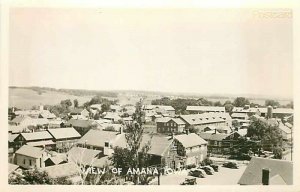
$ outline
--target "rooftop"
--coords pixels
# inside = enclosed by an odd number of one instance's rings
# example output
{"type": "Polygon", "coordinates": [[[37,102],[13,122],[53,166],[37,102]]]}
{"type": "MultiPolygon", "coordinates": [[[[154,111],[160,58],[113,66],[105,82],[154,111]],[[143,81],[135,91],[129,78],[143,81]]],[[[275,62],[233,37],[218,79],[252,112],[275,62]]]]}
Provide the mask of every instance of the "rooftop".
{"type": "Polygon", "coordinates": [[[43,154],[44,151],[43,148],[35,147],[28,145],[24,145],[14,153],[30,157],[36,158],[40,158],[43,154]]]}
{"type": "Polygon", "coordinates": [[[39,131],[39,132],[23,133],[19,134],[22,135],[25,140],[28,141],[38,140],[47,139],[53,139],[53,137],[48,133],[50,132],[44,131],[39,131]]]}
{"type": "Polygon", "coordinates": [[[102,152],[99,150],[90,149],[78,147],[73,147],[67,152],[68,156],[68,161],[71,161],[77,164],[88,165],[88,166],[92,166],[97,156],[98,155],[102,152]]]}
{"type": "MultiPolygon", "coordinates": [[[[246,109],[243,107],[234,107],[232,111],[232,112],[245,113],[254,113],[258,112],[263,113],[267,113],[267,107],[250,108],[246,109]]],[[[293,109],[289,108],[273,108],[272,113],[274,114],[278,113],[283,114],[293,114],[293,109]]]]}
{"type": "Polygon", "coordinates": [[[261,185],[262,183],[262,169],[267,168],[271,169],[270,170],[270,184],[272,184],[272,179],[279,181],[278,180],[278,175],[282,178],[281,182],[283,180],[285,184],[290,185],[294,184],[293,183],[293,163],[289,161],[273,159],[268,159],[256,157],[252,157],[252,158],[243,174],[240,179],[238,183],[244,185],[261,185]]]}
{"type": "MultiPolygon", "coordinates": [[[[142,138],[141,147],[145,146],[149,141],[151,146],[151,147],[149,151],[148,150],[148,154],[159,155],[157,156],[162,156],[163,154],[173,141],[174,140],[169,137],[160,135],[154,135],[152,136],[148,134],[144,134],[142,138]]],[[[126,141],[125,134],[123,134],[114,144],[114,146],[123,147],[121,148],[126,148],[128,147],[126,141]]]]}
{"type": "Polygon", "coordinates": [[[79,139],[77,143],[79,144],[88,145],[99,147],[104,147],[104,143],[108,141],[112,141],[116,139],[119,134],[119,132],[106,131],[94,130],[90,130],[80,139],[79,139]]]}
{"type": "Polygon", "coordinates": [[[73,176],[79,174],[79,168],[75,163],[71,162],[67,163],[51,166],[46,167],[40,170],[47,172],[50,178],[57,178],[68,177],[73,176]]]}
{"type": "Polygon", "coordinates": [[[225,107],[211,106],[187,106],[186,109],[188,111],[197,111],[212,112],[225,112],[225,107]]]}
{"type": "Polygon", "coordinates": [[[207,141],[206,141],[200,137],[196,134],[195,133],[192,133],[188,134],[183,134],[174,136],[174,138],[180,142],[185,148],[190,147],[206,144],[207,144],[207,141]]]}
{"type": "Polygon", "coordinates": [[[201,114],[197,114],[185,115],[181,115],[180,118],[184,120],[186,122],[191,125],[198,125],[211,123],[224,122],[227,120],[231,119],[231,118],[228,113],[203,113],[201,114]]]}
{"type": "Polygon", "coordinates": [[[80,138],[82,136],[73,128],[58,128],[54,129],[48,129],[48,132],[54,137],[52,138],[59,139],[76,138],[80,138]]]}

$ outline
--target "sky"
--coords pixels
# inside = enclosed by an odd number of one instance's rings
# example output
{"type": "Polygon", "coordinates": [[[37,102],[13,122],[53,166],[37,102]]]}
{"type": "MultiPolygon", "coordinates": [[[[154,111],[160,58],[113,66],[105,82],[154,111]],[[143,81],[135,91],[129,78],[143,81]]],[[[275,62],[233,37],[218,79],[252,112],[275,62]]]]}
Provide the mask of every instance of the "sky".
{"type": "Polygon", "coordinates": [[[41,86],[59,88],[90,89],[95,90],[137,90],[224,95],[263,95],[286,98],[292,98],[293,92],[293,58],[292,19],[288,17],[282,18],[264,18],[257,14],[262,10],[239,9],[115,9],[45,8],[11,8],[10,15],[9,84],[13,86],[41,86]]]}

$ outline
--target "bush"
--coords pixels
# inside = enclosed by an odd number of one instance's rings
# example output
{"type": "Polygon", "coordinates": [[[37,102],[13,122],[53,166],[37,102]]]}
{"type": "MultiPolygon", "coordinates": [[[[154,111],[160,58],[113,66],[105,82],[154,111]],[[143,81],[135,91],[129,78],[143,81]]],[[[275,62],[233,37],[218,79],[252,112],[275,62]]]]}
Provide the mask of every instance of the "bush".
{"type": "Polygon", "coordinates": [[[186,168],[189,169],[196,168],[196,165],[194,164],[190,164],[192,165],[186,165],[186,168]]]}
{"type": "Polygon", "coordinates": [[[209,165],[213,164],[213,161],[211,159],[207,158],[205,159],[201,162],[202,167],[203,166],[209,165]]]}

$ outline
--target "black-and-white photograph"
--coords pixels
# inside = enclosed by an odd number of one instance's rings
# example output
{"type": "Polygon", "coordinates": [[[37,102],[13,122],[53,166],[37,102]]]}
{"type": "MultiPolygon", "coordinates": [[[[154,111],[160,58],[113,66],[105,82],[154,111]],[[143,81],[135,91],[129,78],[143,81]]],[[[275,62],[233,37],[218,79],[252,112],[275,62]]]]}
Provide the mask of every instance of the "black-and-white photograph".
{"type": "Polygon", "coordinates": [[[293,86],[293,13],[292,9],[208,8],[146,8],[40,7],[11,7],[9,11],[8,120],[8,185],[179,185],[293,185],[293,165],[294,109],[293,86]]]}

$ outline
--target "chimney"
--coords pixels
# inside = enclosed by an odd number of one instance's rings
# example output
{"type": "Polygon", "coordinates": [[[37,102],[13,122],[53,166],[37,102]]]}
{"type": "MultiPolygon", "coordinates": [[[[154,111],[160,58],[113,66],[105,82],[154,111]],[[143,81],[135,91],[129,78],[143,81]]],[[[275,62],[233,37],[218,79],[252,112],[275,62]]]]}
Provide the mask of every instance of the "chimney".
{"type": "Polygon", "coordinates": [[[267,109],[267,119],[273,118],[272,117],[273,114],[272,113],[273,109],[272,106],[268,106],[267,109]]]}
{"type": "Polygon", "coordinates": [[[266,168],[263,168],[262,171],[262,184],[265,185],[269,185],[269,179],[270,169],[266,168]]]}

